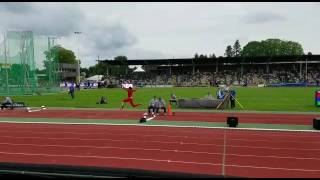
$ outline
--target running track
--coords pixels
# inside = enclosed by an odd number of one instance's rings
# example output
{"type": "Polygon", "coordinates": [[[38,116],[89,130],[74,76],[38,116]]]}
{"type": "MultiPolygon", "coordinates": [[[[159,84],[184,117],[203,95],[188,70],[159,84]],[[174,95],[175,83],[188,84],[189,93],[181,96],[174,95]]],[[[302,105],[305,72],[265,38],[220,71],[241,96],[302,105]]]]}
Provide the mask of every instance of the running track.
{"type": "Polygon", "coordinates": [[[0,160],[4,162],[73,165],[108,167],[134,168],[150,170],[182,172],[221,175],[247,177],[320,177],[320,133],[312,132],[292,132],[258,131],[222,129],[190,128],[133,126],[99,125],[75,125],[0,123],[0,160]]]}
{"type": "MultiPolygon", "coordinates": [[[[176,112],[176,116],[159,116],[156,118],[157,120],[180,121],[190,121],[213,122],[226,122],[226,117],[231,116],[237,116],[242,123],[252,123],[275,124],[280,124],[303,125],[312,125],[312,119],[317,115],[307,114],[277,114],[255,113],[221,113],[199,112],[176,112]]],[[[24,110],[7,110],[3,111],[0,111],[0,117],[11,117],[38,118],[64,118],[93,119],[110,119],[114,120],[121,119],[130,119],[137,120],[142,117],[143,111],[129,111],[109,110],[105,111],[101,110],[46,110],[37,112],[29,113],[24,110]]]]}

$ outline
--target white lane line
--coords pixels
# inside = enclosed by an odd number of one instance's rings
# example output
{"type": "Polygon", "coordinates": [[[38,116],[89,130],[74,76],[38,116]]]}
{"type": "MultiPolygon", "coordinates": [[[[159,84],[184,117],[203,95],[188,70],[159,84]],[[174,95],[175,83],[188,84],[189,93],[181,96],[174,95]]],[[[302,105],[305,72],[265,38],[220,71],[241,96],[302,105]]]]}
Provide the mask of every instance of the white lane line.
{"type": "Polygon", "coordinates": [[[222,153],[199,152],[201,151],[188,151],[172,149],[166,149],[148,148],[129,148],[113,146],[93,146],[75,145],[60,145],[40,144],[42,145],[36,144],[29,144],[11,143],[0,143],[0,145],[19,146],[24,146],[43,147],[53,147],[72,148],[85,148],[104,149],[114,149],[129,150],[133,150],[152,151],[157,151],[170,152],[183,153],[202,154],[215,155],[219,155],[222,153]]]}
{"type": "Polygon", "coordinates": [[[320,161],[320,158],[307,158],[299,157],[287,156],[283,156],[267,155],[257,155],[241,154],[226,154],[229,156],[247,157],[252,157],[265,158],[269,158],[284,159],[290,159],[305,160],[315,160],[320,161]]]}
{"type": "Polygon", "coordinates": [[[280,170],[295,171],[311,172],[320,172],[320,170],[316,169],[301,169],[285,168],[279,168],[269,167],[253,166],[237,165],[227,165],[225,166],[232,167],[246,168],[261,169],[276,170],[280,170]]]}
{"type": "MultiPolygon", "coordinates": [[[[275,134],[266,134],[260,135],[259,133],[261,132],[250,132],[251,133],[256,133],[253,135],[257,136],[261,136],[264,137],[268,136],[269,137],[304,137],[302,138],[314,137],[314,134],[307,133],[305,134],[300,134],[305,132],[291,132],[296,134],[282,134],[277,131],[273,133],[275,134]]],[[[181,128],[177,130],[175,130],[175,132],[180,133],[188,133],[191,137],[191,133],[195,135],[201,135],[199,134],[209,135],[207,134],[214,135],[222,135],[222,133],[218,131],[219,132],[199,132],[195,133],[193,129],[187,130],[187,128],[181,130],[181,128]]],[[[172,132],[172,130],[153,130],[150,129],[146,130],[143,131],[147,132],[164,132],[162,133],[172,132]]],[[[51,129],[49,130],[55,129],[60,131],[61,129],[70,130],[70,128],[64,128],[48,127],[40,127],[43,129],[51,129]]],[[[113,130],[114,131],[128,131],[128,128],[123,128],[120,126],[113,130]]],[[[31,129],[29,128],[17,127],[13,126],[8,128],[17,129],[31,129]]],[[[98,129],[99,131],[104,130],[102,129],[98,129]]],[[[244,132],[247,134],[248,132],[244,132]]],[[[82,130],[84,129],[79,129],[82,130]]]]}
{"type": "MultiPolygon", "coordinates": [[[[214,131],[206,132],[202,132],[204,131],[198,132],[194,132],[194,130],[175,130],[174,132],[178,134],[179,133],[188,133],[189,136],[200,136],[205,135],[203,136],[212,135],[218,135],[221,133],[219,132],[212,132],[214,131]]],[[[171,133],[174,131],[172,130],[150,130],[152,129],[144,130],[146,129],[142,130],[146,133],[158,133],[162,134],[171,133]]],[[[50,131],[59,130],[60,133],[61,131],[62,130],[70,130],[70,128],[66,128],[60,127],[62,128],[45,127],[41,127],[41,131],[42,130],[48,129],[50,131]]],[[[108,129],[109,132],[115,131],[117,132],[124,131],[126,132],[131,131],[135,131],[137,130],[126,128],[119,128],[119,127],[116,129],[108,129]]],[[[9,128],[13,130],[9,132],[16,131],[25,131],[25,129],[30,129],[30,127],[28,128],[18,127],[12,126],[10,127],[6,127],[4,128],[9,128]]],[[[105,129],[96,129],[96,131],[106,131],[107,129],[103,128],[105,129]]],[[[77,129],[77,131],[86,131],[83,129],[77,129]]],[[[90,131],[88,132],[82,132],[85,133],[91,133],[90,131]]],[[[105,133],[100,133],[103,134],[105,133]]],[[[1,132],[3,132],[2,130],[1,132]]],[[[121,134],[123,134],[122,132],[121,134]]]]}
{"type": "MultiPolygon", "coordinates": [[[[112,149],[131,150],[151,151],[174,152],[179,153],[205,154],[212,155],[223,155],[223,153],[218,153],[202,152],[192,151],[174,150],[166,149],[146,148],[128,148],[113,146],[90,146],[70,145],[52,145],[48,144],[44,145],[34,144],[29,144],[9,143],[0,143],[1,145],[18,146],[24,146],[43,147],[53,147],[72,148],[86,148],[105,149],[112,149]]],[[[225,155],[231,156],[248,157],[268,158],[272,158],[289,159],[308,160],[320,160],[320,158],[310,158],[287,156],[264,155],[260,155],[242,154],[234,154],[226,153],[225,155]]]]}
{"type": "Polygon", "coordinates": [[[79,155],[61,154],[51,154],[33,153],[18,153],[4,152],[0,152],[0,154],[11,155],[33,156],[55,157],[62,157],[81,158],[90,158],[105,159],[109,159],[128,160],[147,161],[161,162],[174,163],[188,164],[205,165],[210,165],[214,166],[219,165],[221,164],[210,163],[198,162],[182,161],[179,161],[167,159],[156,159],[138,158],[128,158],[112,156],[97,156],[79,155]]]}
{"type": "MultiPolygon", "coordinates": [[[[196,162],[182,161],[178,161],[167,159],[162,160],[158,159],[135,158],[127,158],[112,156],[87,156],[73,155],[63,154],[65,155],[50,154],[30,153],[18,153],[4,152],[0,152],[0,154],[9,155],[14,155],[31,156],[35,156],[54,157],[63,157],[82,158],[90,158],[105,159],[109,159],[128,160],[147,161],[159,162],[172,163],[191,164],[201,165],[216,166],[221,166],[221,164],[217,163],[206,163],[196,162]]],[[[315,172],[320,172],[320,170],[314,169],[302,169],[284,168],[264,167],[258,166],[254,166],[236,165],[232,164],[230,165],[226,165],[224,166],[231,167],[249,168],[260,169],[264,169],[281,170],[296,171],[315,172]]]]}
{"type": "Polygon", "coordinates": [[[320,133],[320,131],[318,130],[302,130],[284,129],[271,129],[263,128],[265,129],[257,128],[244,128],[236,127],[238,128],[226,127],[217,127],[199,126],[179,125],[155,125],[143,123],[135,124],[123,124],[103,123],[88,123],[84,122],[80,123],[70,122],[66,123],[66,122],[31,122],[11,121],[1,121],[0,119],[0,124],[1,122],[8,123],[15,123],[34,124],[55,124],[74,125],[98,125],[117,126],[133,126],[152,127],[161,127],[180,128],[194,128],[213,129],[226,129],[241,130],[260,131],[269,131],[288,132],[305,132],[320,133]]]}
{"type": "Polygon", "coordinates": [[[22,139],[34,139],[51,140],[71,140],[88,141],[106,141],[123,142],[129,142],[146,143],[144,142],[153,143],[170,144],[178,144],[189,145],[206,146],[218,146],[215,144],[208,144],[196,143],[192,143],[180,141],[164,141],[166,142],[160,141],[154,141],[136,140],[127,140],[129,139],[122,140],[108,139],[104,139],[90,138],[92,139],[84,138],[52,138],[34,137],[26,137],[8,136],[0,136],[1,138],[5,138],[22,139]]]}
{"type": "MultiPolygon", "coordinates": [[[[204,146],[213,146],[220,147],[224,145],[216,144],[194,143],[185,142],[181,141],[165,141],[167,142],[159,141],[137,140],[132,140],[124,139],[120,140],[112,139],[100,139],[94,138],[96,139],[80,138],[52,138],[34,137],[29,137],[25,136],[21,137],[13,136],[0,136],[2,138],[22,139],[31,139],[50,140],[69,140],[88,141],[104,141],[123,142],[131,142],[146,143],[150,143],[169,144],[176,144],[204,146]]],[[[320,148],[291,148],[279,147],[259,146],[253,146],[233,145],[228,145],[228,147],[232,147],[236,148],[240,147],[241,148],[262,149],[271,150],[281,150],[279,149],[286,150],[293,150],[312,151],[320,151],[320,148]]]]}
{"type": "Polygon", "coordinates": [[[279,147],[273,148],[275,147],[263,146],[250,146],[234,145],[228,145],[228,147],[243,148],[257,149],[261,149],[276,150],[300,150],[305,151],[303,150],[308,151],[320,151],[320,147],[319,149],[315,148],[314,149],[306,148],[291,148],[279,147]]]}
{"type": "Polygon", "coordinates": [[[230,142],[231,141],[235,141],[240,142],[238,141],[247,142],[264,142],[269,143],[267,142],[278,143],[282,144],[285,143],[291,143],[306,144],[319,144],[320,146],[320,142],[315,141],[309,142],[296,140],[298,141],[286,140],[281,140],[281,141],[276,139],[275,137],[275,139],[267,140],[261,140],[257,139],[259,140],[254,139],[254,138],[253,136],[253,140],[249,139],[233,138],[228,138],[230,142]]]}
{"type": "Polygon", "coordinates": [[[36,134],[55,134],[53,135],[60,134],[58,135],[63,134],[82,135],[114,135],[119,136],[117,135],[124,136],[133,136],[138,137],[136,136],[149,137],[161,137],[178,138],[184,138],[201,139],[208,139],[212,140],[212,138],[204,137],[191,137],[189,134],[188,136],[184,135],[179,136],[169,135],[145,135],[138,133],[127,134],[125,133],[86,133],[68,132],[60,132],[60,130],[57,134],[57,132],[43,132],[25,131],[14,132],[12,131],[1,131],[0,133],[4,133],[5,134],[10,133],[19,134],[23,133],[30,134],[38,135],[36,134]]]}
{"type": "MultiPolygon", "coordinates": [[[[202,132],[196,132],[193,130],[192,129],[188,131],[184,129],[185,130],[174,130],[175,135],[176,134],[183,133],[189,133],[187,134],[191,137],[192,135],[193,137],[200,136],[206,136],[211,135],[213,136],[220,135],[220,132],[216,132],[212,131],[206,132],[200,131],[202,132]]],[[[120,133],[118,134],[124,134],[120,132],[122,131],[126,132],[131,131],[136,131],[135,129],[125,128],[117,127],[117,129],[106,129],[106,127],[103,128],[105,129],[97,129],[97,131],[108,131],[107,133],[103,132],[101,132],[101,134],[105,134],[112,132],[112,134],[114,134],[113,131],[118,132],[120,133]]],[[[171,133],[174,131],[172,130],[151,130],[154,128],[149,128],[148,130],[144,129],[142,130],[146,133],[153,133],[164,134],[171,133]]],[[[59,132],[63,132],[60,130],[69,130],[64,132],[70,132],[70,127],[66,128],[60,127],[59,128],[47,127],[41,127],[41,131],[42,130],[48,129],[50,131],[59,130],[59,132]]],[[[7,131],[8,132],[16,131],[18,132],[27,131],[24,129],[30,129],[30,127],[27,128],[23,127],[18,127],[13,126],[9,127],[4,127],[12,129],[11,131],[7,131]]],[[[89,132],[71,132],[72,133],[86,133],[91,134],[90,130],[89,132]]],[[[85,129],[75,129],[78,131],[85,131],[85,129]]],[[[93,133],[100,134],[95,132],[93,133]]],[[[1,131],[1,132],[5,132],[5,131],[1,131]]],[[[149,127],[144,127],[147,128],[149,127]]]]}
{"type": "MultiPolygon", "coordinates": [[[[289,143],[308,144],[306,143],[313,144],[320,144],[320,142],[314,141],[310,142],[298,140],[295,141],[291,140],[279,140],[275,141],[274,139],[267,140],[257,139],[250,140],[252,139],[233,138],[228,137],[228,138],[231,142],[234,141],[254,142],[264,142],[269,143],[267,142],[278,143],[289,143]]],[[[198,139],[205,140],[205,139],[210,140],[225,140],[222,138],[215,138],[217,137],[208,138],[208,136],[204,137],[191,137],[190,135],[186,136],[180,136],[160,135],[143,135],[138,133],[128,134],[113,133],[110,135],[117,135],[122,136],[124,135],[129,136],[133,136],[152,137],[158,137],[177,138],[182,138],[198,140],[198,139]]],[[[38,134],[57,134],[57,132],[43,132],[25,131],[19,132],[5,131],[1,131],[0,134],[3,132],[4,133],[8,132],[9,133],[16,133],[14,134],[21,133],[25,133],[37,135],[38,134]]],[[[69,134],[80,135],[84,134],[89,135],[93,135],[97,134],[97,135],[101,133],[82,133],[66,132],[59,132],[59,134],[69,134]]],[[[102,133],[100,134],[102,135],[109,135],[106,133],[102,133]]]]}
{"type": "MultiPolygon", "coordinates": [[[[279,134],[263,134],[263,135],[256,133],[258,134],[249,134],[251,135],[258,136],[262,136],[264,139],[267,135],[267,137],[282,137],[284,138],[289,137],[298,138],[296,137],[303,138],[309,138],[311,137],[318,138],[313,135],[305,136],[300,136],[302,135],[297,133],[297,134],[293,136],[291,136],[283,134],[282,135],[277,132],[275,132],[279,134]]],[[[109,134],[122,134],[124,133],[119,133],[101,132],[82,132],[60,131],[62,129],[59,129],[59,133],[62,134],[73,134],[77,135],[86,134],[102,134],[100,135],[109,134]]],[[[51,132],[43,131],[45,132],[37,131],[37,132],[25,130],[16,130],[20,133],[30,133],[49,134],[54,134],[57,132],[51,132]]],[[[203,133],[201,134],[208,135],[212,135],[212,136],[216,135],[220,135],[222,136],[223,134],[219,132],[220,133],[213,133],[209,132],[207,133],[203,133]]],[[[190,135],[188,132],[182,132],[184,133],[188,133],[188,136],[181,135],[179,136],[171,136],[174,137],[191,137],[195,135],[190,135]]],[[[128,129],[122,129],[124,130],[118,129],[116,130],[111,130],[114,131],[118,132],[121,131],[128,131],[128,129]]],[[[162,131],[165,133],[172,133],[172,131],[162,131]]],[[[11,131],[13,130],[9,131],[4,130],[0,132],[13,132],[11,131]]],[[[161,131],[149,131],[152,132],[163,132],[161,131]]],[[[12,128],[15,129],[24,129],[22,128],[12,128]]],[[[144,135],[147,136],[156,136],[154,135],[144,135]]],[[[197,133],[193,133],[196,135],[200,135],[197,133]]],[[[137,133],[133,134],[129,134],[132,135],[136,135],[137,133]]],[[[71,129],[69,128],[64,128],[69,130],[71,129]]],[[[239,132],[235,131],[233,132],[237,133],[239,132]]],[[[146,131],[145,131],[143,132],[150,133],[146,131]]],[[[242,135],[240,134],[239,134],[238,137],[242,135]]],[[[54,128],[57,129],[59,128],[54,128]]],[[[235,136],[237,135],[232,135],[235,136]]],[[[235,139],[237,138],[232,138],[235,139]]]]}

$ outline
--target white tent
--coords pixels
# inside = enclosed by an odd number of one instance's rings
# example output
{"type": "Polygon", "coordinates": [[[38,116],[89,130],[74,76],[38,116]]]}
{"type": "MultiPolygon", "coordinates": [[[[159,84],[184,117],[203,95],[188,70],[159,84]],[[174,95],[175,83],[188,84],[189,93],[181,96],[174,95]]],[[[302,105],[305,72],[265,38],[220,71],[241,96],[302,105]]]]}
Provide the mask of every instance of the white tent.
{"type": "Polygon", "coordinates": [[[104,75],[95,75],[86,79],[89,81],[101,81],[101,80],[103,76],[104,75]]]}
{"type": "Polygon", "coordinates": [[[137,66],[137,70],[136,68],[133,72],[145,72],[145,70],[143,70],[141,66],[137,66]]]}

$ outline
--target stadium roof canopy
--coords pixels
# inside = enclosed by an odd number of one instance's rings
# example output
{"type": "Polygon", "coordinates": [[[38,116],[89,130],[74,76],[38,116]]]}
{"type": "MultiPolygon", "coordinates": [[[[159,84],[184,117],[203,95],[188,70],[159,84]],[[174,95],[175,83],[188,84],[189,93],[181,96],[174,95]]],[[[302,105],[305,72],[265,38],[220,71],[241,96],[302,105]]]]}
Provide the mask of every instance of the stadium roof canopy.
{"type": "MultiPolygon", "coordinates": [[[[266,56],[254,57],[220,57],[216,58],[196,59],[192,58],[172,59],[148,59],[132,60],[128,60],[126,61],[127,65],[172,65],[176,64],[180,65],[185,64],[183,65],[206,64],[214,64],[219,63],[217,64],[227,63],[242,64],[269,63],[285,62],[290,63],[288,62],[309,61],[320,61],[320,55],[299,55],[297,56],[278,56],[270,57],[266,56]]],[[[97,61],[109,64],[110,65],[123,65],[123,63],[119,61],[111,60],[97,60],[97,61]]]]}

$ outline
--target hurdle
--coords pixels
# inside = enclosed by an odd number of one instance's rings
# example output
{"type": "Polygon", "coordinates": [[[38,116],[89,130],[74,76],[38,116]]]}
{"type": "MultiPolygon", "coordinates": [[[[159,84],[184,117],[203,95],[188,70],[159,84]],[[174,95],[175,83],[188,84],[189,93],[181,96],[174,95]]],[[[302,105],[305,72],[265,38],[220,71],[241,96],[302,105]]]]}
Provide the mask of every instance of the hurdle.
{"type": "Polygon", "coordinates": [[[41,108],[36,109],[32,109],[29,107],[26,108],[26,112],[37,112],[43,110],[45,110],[48,109],[44,106],[39,107],[41,108]]]}
{"type": "Polygon", "coordinates": [[[143,123],[153,120],[156,116],[154,113],[151,117],[147,118],[148,113],[144,113],[142,119],[141,117],[139,123],[143,123]]]}

